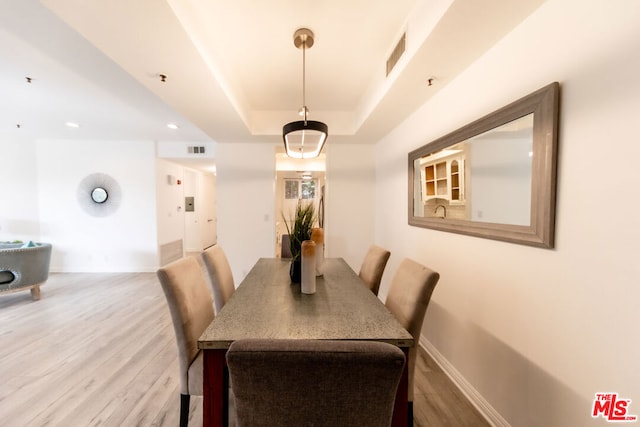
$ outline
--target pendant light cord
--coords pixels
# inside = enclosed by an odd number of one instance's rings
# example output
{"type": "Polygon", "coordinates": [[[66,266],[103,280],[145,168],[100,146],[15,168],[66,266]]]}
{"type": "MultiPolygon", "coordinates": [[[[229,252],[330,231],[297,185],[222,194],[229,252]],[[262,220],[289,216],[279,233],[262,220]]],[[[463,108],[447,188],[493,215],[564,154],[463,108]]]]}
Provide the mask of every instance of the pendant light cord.
{"type": "Polygon", "coordinates": [[[303,96],[303,104],[304,122],[306,126],[307,118],[307,112],[305,92],[306,84],[306,54],[305,56],[306,50],[306,36],[305,36],[302,43],[303,59],[303,80],[302,78],[303,88],[302,92],[303,96]]]}

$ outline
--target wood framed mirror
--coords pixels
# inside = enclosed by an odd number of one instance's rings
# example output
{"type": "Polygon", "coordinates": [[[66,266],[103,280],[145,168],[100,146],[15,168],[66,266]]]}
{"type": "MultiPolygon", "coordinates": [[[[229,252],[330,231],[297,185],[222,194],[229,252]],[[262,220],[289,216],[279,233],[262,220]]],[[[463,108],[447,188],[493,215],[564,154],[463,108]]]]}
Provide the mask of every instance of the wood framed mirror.
{"type": "Polygon", "coordinates": [[[409,225],[553,249],[554,241],[559,104],[559,84],[554,82],[490,114],[409,153],[408,158],[408,221],[409,225]]]}

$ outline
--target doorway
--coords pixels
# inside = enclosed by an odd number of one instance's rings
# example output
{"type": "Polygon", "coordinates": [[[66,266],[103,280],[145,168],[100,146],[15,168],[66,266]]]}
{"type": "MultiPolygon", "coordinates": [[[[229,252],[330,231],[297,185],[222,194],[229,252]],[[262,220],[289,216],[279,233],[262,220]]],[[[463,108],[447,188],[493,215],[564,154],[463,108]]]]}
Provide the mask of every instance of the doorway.
{"type": "Polygon", "coordinates": [[[326,195],[325,162],[325,155],[321,154],[318,158],[304,160],[288,158],[283,152],[277,152],[276,157],[275,208],[275,229],[276,237],[275,256],[279,257],[283,254],[282,247],[283,236],[287,234],[286,224],[294,214],[296,206],[299,200],[313,202],[316,209],[318,225],[324,228],[324,211],[326,195]]]}
{"type": "Polygon", "coordinates": [[[184,192],[185,202],[184,225],[184,246],[186,252],[199,252],[215,244],[217,239],[216,196],[216,178],[213,174],[185,168],[184,173],[184,192]]]}

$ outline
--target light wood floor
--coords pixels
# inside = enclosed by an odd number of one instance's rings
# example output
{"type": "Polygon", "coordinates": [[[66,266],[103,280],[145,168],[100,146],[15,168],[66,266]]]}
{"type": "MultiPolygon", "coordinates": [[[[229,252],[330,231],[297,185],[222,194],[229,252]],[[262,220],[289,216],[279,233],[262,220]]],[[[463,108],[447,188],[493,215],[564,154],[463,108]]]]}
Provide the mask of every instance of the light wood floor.
{"type": "MultiPolygon", "coordinates": [[[[52,274],[43,288],[41,301],[33,301],[29,292],[0,295],[0,425],[7,427],[46,426],[178,426],[179,405],[177,353],[170,316],[163,293],[154,273],[124,273],[102,274],[52,274]]],[[[477,426],[488,425],[423,350],[416,367],[415,426],[477,426]]],[[[198,397],[191,397],[190,427],[202,426],[202,400],[198,397]]]]}

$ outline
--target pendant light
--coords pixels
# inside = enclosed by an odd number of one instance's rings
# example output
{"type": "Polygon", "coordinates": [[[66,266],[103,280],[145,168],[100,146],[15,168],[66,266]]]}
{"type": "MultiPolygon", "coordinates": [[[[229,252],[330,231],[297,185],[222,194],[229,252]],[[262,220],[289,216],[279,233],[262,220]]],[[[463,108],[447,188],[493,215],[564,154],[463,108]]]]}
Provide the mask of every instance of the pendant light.
{"type": "Polygon", "coordinates": [[[303,55],[302,103],[303,103],[300,113],[304,119],[300,121],[291,122],[283,126],[283,137],[286,154],[290,157],[302,159],[317,157],[321,152],[328,134],[328,126],[323,122],[308,120],[307,117],[309,111],[305,102],[305,51],[313,46],[314,40],[314,35],[312,31],[305,28],[300,28],[294,34],[294,45],[298,48],[302,49],[303,55]]]}

